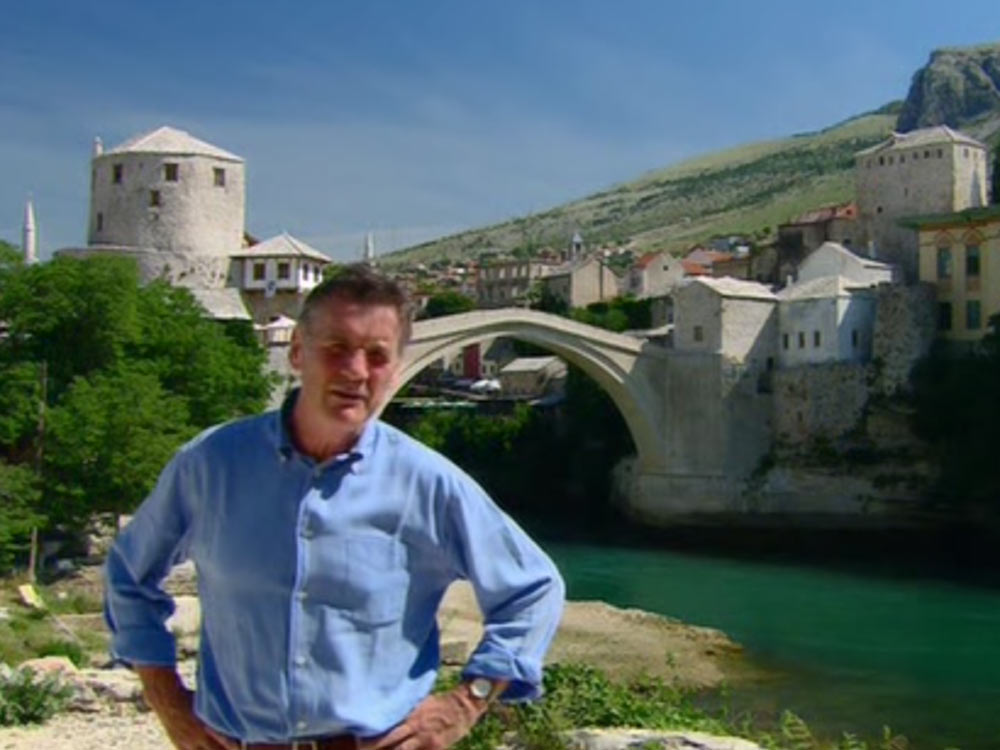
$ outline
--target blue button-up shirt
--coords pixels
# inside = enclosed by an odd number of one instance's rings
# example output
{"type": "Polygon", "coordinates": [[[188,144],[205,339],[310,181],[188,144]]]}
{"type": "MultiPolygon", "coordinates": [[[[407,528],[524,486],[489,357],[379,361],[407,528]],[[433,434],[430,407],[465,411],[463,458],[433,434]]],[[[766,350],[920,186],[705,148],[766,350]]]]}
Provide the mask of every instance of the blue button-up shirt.
{"type": "Polygon", "coordinates": [[[159,586],[172,565],[190,557],[197,567],[202,620],[195,713],[214,730],[248,741],[272,741],[345,732],[372,737],[399,723],[432,688],[440,661],[436,613],[447,585],[459,578],[470,580],[484,614],[485,632],[464,673],[511,681],[505,699],[531,698],[539,694],[542,658],[558,624],[564,598],[564,585],[552,562],[469,477],[443,457],[384,423],[370,420],[352,451],[319,464],[294,449],[282,416],[287,409],[213,428],[179,450],[108,555],[106,609],[113,655],[135,665],[174,665],[175,641],[163,626],[174,604],[159,586]]]}

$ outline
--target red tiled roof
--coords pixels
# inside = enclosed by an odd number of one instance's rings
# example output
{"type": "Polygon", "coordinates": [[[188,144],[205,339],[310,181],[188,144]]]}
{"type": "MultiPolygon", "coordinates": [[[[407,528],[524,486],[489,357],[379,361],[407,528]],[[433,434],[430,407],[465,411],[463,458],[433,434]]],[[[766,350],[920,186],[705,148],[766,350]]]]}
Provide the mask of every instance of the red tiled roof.
{"type": "Polygon", "coordinates": [[[820,223],[836,219],[855,219],[857,216],[857,205],[852,202],[848,203],[823,207],[806,212],[788,222],[790,224],[807,224],[820,223]]]}
{"type": "Polygon", "coordinates": [[[660,255],[660,251],[652,251],[644,254],[634,263],[634,268],[645,269],[654,259],[660,255]]]}
{"type": "Polygon", "coordinates": [[[732,257],[731,254],[704,248],[696,247],[687,254],[684,259],[702,265],[710,267],[714,262],[721,260],[726,260],[732,257]]]}
{"type": "Polygon", "coordinates": [[[686,276],[711,276],[711,271],[710,267],[689,259],[682,259],[681,263],[686,276]]]}

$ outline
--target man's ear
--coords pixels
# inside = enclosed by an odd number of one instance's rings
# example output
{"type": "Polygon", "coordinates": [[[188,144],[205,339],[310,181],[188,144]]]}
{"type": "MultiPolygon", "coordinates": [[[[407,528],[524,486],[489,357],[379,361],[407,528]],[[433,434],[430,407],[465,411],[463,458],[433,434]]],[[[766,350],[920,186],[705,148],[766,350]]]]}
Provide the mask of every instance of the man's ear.
{"type": "Polygon", "coordinates": [[[291,341],[288,353],[288,359],[291,366],[295,371],[301,372],[302,360],[302,350],[303,344],[301,328],[297,325],[294,329],[292,334],[291,341]]]}

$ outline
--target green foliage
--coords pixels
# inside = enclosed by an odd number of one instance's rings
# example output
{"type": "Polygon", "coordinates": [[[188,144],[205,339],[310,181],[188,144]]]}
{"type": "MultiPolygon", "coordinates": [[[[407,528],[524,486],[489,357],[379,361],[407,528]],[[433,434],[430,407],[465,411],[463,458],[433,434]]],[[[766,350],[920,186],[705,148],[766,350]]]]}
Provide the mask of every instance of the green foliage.
{"type": "Polygon", "coordinates": [[[0,726],[20,725],[43,722],[50,718],[66,706],[72,695],[72,688],[64,684],[56,674],[37,675],[30,669],[15,670],[8,676],[0,678],[0,726]]]}
{"type": "Polygon", "coordinates": [[[125,258],[97,257],[90,259],[58,258],[48,263],[25,266],[7,250],[0,251],[0,319],[8,325],[7,335],[0,340],[0,462],[0,490],[8,500],[0,511],[0,569],[8,566],[23,544],[25,529],[39,521],[77,531],[94,512],[129,513],[149,489],[168,457],[185,439],[209,425],[260,410],[266,403],[273,382],[262,371],[267,358],[247,322],[218,323],[208,319],[190,292],[159,282],[140,286],[135,263],[125,258]],[[34,470],[41,454],[41,474],[28,482],[26,473],[34,470]],[[41,514],[37,508],[43,497],[49,513],[41,514]]]}
{"type": "Polygon", "coordinates": [[[50,497],[58,511],[58,519],[78,527],[94,512],[121,514],[132,510],[150,490],[161,469],[178,446],[193,435],[195,429],[189,424],[185,400],[166,391],[154,373],[126,370],[101,372],[89,377],[76,379],[60,403],[50,412],[45,455],[45,471],[50,497]]]}
{"type": "Polygon", "coordinates": [[[994,149],[991,180],[991,193],[992,197],[991,202],[994,204],[1000,204],[1000,143],[998,143],[994,149]]]}
{"type": "Polygon", "coordinates": [[[636,299],[630,296],[618,296],[606,302],[593,303],[582,309],[578,308],[572,311],[571,316],[575,320],[609,330],[619,332],[636,329],[648,329],[651,325],[651,299],[636,299]]]}
{"type": "Polygon", "coordinates": [[[915,430],[933,445],[941,470],[935,494],[939,502],[964,510],[976,509],[1000,515],[1000,475],[993,471],[994,447],[1000,434],[1000,338],[996,332],[996,320],[992,320],[994,331],[985,337],[980,348],[963,352],[939,346],[914,369],[915,430]]]}
{"type": "Polygon", "coordinates": [[[434,318],[467,312],[476,308],[476,301],[456,291],[442,291],[430,297],[421,317],[426,318],[434,318]]]}
{"type": "Polygon", "coordinates": [[[781,717],[779,727],[780,735],[790,750],[815,750],[820,746],[805,721],[790,711],[785,711],[781,717]]]}
{"type": "Polygon", "coordinates": [[[79,643],[65,640],[49,640],[40,645],[37,651],[39,657],[58,656],[65,657],[71,661],[76,667],[81,668],[87,666],[88,658],[82,647],[79,643]]]}
{"type": "Polygon", "coordinates": [[[43,524],[45,517],[40,507],[41,495],[35,473],[25,466],[11,465],[0,459],[0,571],[7,570],[14,562],[16,557],[24,554],[28,547],[31,530],[43,524]]]}

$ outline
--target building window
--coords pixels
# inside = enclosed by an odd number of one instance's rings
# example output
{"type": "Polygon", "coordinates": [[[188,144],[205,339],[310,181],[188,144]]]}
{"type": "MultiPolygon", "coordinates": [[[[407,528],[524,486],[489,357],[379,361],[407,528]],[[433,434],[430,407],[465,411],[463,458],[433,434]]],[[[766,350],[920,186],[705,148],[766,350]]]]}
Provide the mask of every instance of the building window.
{"type": "Polygon", "coordinates": [[[103,229],[103,213],[99,211],[96,215],[96,231],[100,233],[103,229]]]}
{"type": "Polygon", "coordinates": [[[938,326],[939,330],[946,331],[951,330],[952,324],[952,306],[950,302],[940,302],[938,306],[938,326]]]}
{"type": "Polygon", "coordinates": [[[881,214],[883,211],[883,207],[881,206],[877,206],[876,211],[877,214],[881,214]]]}
{"type": "Polygon", "coordinates": [[[940,147],[937,151],[937,157],[939,158],[943,158],[943,149],[940,149],[940,147]]]}
{"type": "Polygon", "coordinates": [[[900,155],[899,159],[900,163],[900,164],[905,163],[905,155],[900,155]]]}
{"type": "Polygon", "coordinates": [[[852,348],[857,349],[859,345],[859,334],[857,329],[852,329],[851,334],[851,338],[852,348]]]}
{"type": "Polygon", "coordinates": [[[885,164],[885,161],[884,157],[880,156],[879,159],[879,164],[880,166],[885,164]]]}
{"type": "Polygon", "coordinates": [[[789,335],[786,333],[782,335],[782,340],[783,348],[784,350],[788,350],[789,346],[789,335]]]}
{"type": "Polygon", "coordinates": [[[214,186],[219,187],[224,187],[226,184],[226,173],[224,168],[216,167],[212,169],[213,171],[214,186]]]}
{"type": "Polygon", "coordinates": [[[150,207],[161,207],[161,196],[160,191],[156,190],[150,190],[149,203],[150,207]]]}
{"type": "Polygon", "coordinates": [[[806,342],[805,332],[798,332],[798,347],[801,349],[805,348],[806,342]]]}
{"type": "Polygon", "coordinates": [[[819,330],[814,331],[813,342],[814,348],[818,348],[821,344],[821,334],[819,330]]]}
{"type": "Polygon", "coordinates": [[[178,163],[164,163],[164,180],[168,182],[178,182],[178,163]]]}
{"type": "Polygon", "coordinates": [[[253,265],[253,280],[258,281],[265,279],[265,271],[266,267],[264,262],[255,262],[253,265]]]}
{"type": "Polygon", "coordinates": [[[290,278],[290,264],[287,262],[279,262],[277,266],[277,278],[280,280],[286,280],[290,278]]]}
{"type": "Polygon", "coordinates": [[[704,340],[703,331],[703,326],[694,326],[693,336],[695,342],[700,342],[704,340]]]}
{"type": "Polygon", "coordinates": [[[981,326],[981,309],[979,300],[968,300],[966,303],[966,330],[978,330],[981,326]]]}
{"type": "Polygon", "coordinates": [[[951,253],[950,248],[938,248],[937,253],[937,279],[950,279],[952,274],[951,259],[951,253]]]}
{"type": "Polygon", "coordinates": [[[980,250],[978,246],[966,246],[966,276],[970,278],[980,276],[980,250]]]}
{"type": "Polygon", "coordinates": [[[113,164],[113,184],[121,184],[123,180],[123,164],[113,164]]]}
{"type": "Polygon", "coordinates": [[[913,158],[914,160],[918,160],[920,156],[920,155],[919,151],[913,153],[913,158]]]}

